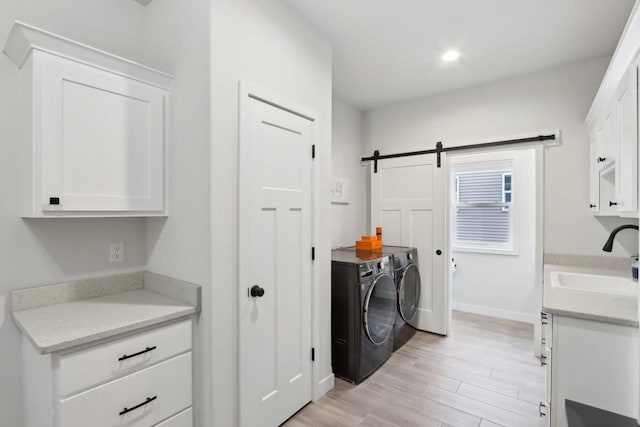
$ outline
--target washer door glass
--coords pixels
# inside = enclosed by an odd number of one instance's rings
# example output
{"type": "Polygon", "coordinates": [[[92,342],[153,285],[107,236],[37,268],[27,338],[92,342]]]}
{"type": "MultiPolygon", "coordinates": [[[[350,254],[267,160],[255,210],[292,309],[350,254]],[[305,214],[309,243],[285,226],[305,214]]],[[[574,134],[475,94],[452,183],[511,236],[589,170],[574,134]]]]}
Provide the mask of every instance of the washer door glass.
{"type": "Polygon", "coordinates": [[[363,307],[364,317],[364,328],[369,339],[375,344],[381,344],[386,341],[393,329],[396,313],[397,300],[395,284],[389,275],[384,274],[377,277],[372,284],[367,292],[363,307]]]}
{"type": "Polygon", "coordinates": [[[409,321],[413,319],[417,312],[420,296],[420,290],[421,284],[420,275],[417,266],[414,264],[409,264],[404,271],[399,287],[398,306],[401,316],[405,321],[409,321]]]}

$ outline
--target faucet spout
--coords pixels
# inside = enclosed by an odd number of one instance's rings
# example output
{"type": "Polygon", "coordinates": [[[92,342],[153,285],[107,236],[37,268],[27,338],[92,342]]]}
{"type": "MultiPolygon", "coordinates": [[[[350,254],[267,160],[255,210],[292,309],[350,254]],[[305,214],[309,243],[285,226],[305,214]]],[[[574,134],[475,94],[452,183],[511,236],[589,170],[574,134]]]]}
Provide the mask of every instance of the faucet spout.
{"type": "Polygon", "coordinates": [[[608,239],[602,249],[602,250],[606,252],[610,252],[612,251],[614,239],[618,232],[625,229],[633,229],[637,231],[639,230],[639,226],[631,224],[627,224],[618,227],[613,230],[610,235],[608,239]]]}

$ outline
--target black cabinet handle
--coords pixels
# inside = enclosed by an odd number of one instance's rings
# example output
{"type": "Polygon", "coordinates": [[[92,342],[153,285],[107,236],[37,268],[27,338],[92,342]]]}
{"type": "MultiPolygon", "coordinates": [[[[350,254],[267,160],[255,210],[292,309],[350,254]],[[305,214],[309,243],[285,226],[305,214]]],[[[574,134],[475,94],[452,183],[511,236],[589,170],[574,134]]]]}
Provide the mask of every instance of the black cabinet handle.
{"type": "Polygon", "coordinates": [[[617,202],[609,201],[609,207],[616,206],[619,204],[617,202]]]}
{"type": "Polygon", "coordinates": [[[590,208],[594,208],[597,206],[594,204],[590,204],[589,206],[590,208]]]}
{"type": "Polygon", "coordinates": [[[597,163],[600,163],[606,161],[606,157],[598,157],[597,159],[597,163]]]}
{"type": "Polygon", "coordinates": [[[540,417],[545,417],[547,415],[546,412],[546,403],[542,402],[540,402],[539,407],[539,413],[540,417]],[[545,412],[543,412],[543,407],[545,410],[545,412]]]}
{"type": "Polygon", "coordinates": [[[144,406],[157,399],[158,395],[151,397],[147,397],[145,401],[137,405],[130,408],[125,407],[119,414],[121,416],[137,409],[144,406]]]}
{"type": "Polygon", "coordinates": [[[50,197],[49,200],[49,204],[52,205],[60,205],[60,198],[58,197],[50,197]]]}
{"type": "Polygon", "coordinates": [[[436,249],[436,255],[440,256],[442,253],[442,251],[438,249],[437,251],[436,249]]]}
{"type": "Polygon", "coordinates": [[[541,356],[540,360],[541,366],[546,366],[547,364],[546,359],[548,358],[545,356],[541,356]]]}
{"type": "Polygon", "coordinates": [[[143,350],[133,354],[127,355],[126,354],[119,358],[118,361],[121,361],[138,356],[146,353],[156,349],[157,347],[158,346],[155,346],[151,347],[147,347],[143,350]]]}

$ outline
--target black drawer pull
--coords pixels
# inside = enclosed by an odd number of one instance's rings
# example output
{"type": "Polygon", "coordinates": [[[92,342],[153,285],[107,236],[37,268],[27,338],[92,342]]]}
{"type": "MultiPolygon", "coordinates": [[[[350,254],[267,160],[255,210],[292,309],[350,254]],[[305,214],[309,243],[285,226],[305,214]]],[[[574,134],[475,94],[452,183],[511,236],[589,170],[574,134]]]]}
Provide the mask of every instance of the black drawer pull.
{"type": "Polygon", "coordinates": [[[127,355],[126,354],[119,358],[118,361],[121,361],[138,356],[146,353],[156,349],[157,347],[158,346],[155,346],[151,347],[146,347],[145,350],[143,350],[139,352],[133,354],[127,355]]]}
{"type": "Polygon", "coordinates": [[[546,403],[542,402],[540,402],[539,407],[539,415],[540,417],[544,417],[547,415],[546,412],[546,403]],[[543,409],[544,407],[544,411],[543,413],[543,409]]]}
{"type": "Polygon", "coordinates": [[[145,401],[137,405],[130,408],[125,407],[119,414],[121,416],[137,409],[148,404],[153,401],[157,399],[157,395],[153,397],[149,398],[148,396],[145,401]]]}

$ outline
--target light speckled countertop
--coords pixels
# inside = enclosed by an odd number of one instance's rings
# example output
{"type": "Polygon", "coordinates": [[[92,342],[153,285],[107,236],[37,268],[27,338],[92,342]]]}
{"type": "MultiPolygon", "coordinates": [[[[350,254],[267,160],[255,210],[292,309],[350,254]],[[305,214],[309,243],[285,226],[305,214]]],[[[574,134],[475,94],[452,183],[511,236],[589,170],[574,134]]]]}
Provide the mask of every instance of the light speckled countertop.
{"type": "Polygon", "coordinates": [[[620,295],[600,294],[566,288],[552,287],[550,276],[551,271],[559,271],[625,277],[629,277],[631,273],[629,269],[608,269],[579,266],[544,264],[544,283],[543,310],[548,313],[634,327],[638,327],[638,298],[620,295]]]}
{"type": "Polygon", "coordinates": [[[200,311],[200,286],[146,272],[139,272],[69,283],[12,291],[12,314],[16,323],[41,354],[64,350],[80,345],[90,343],[196,313],[200,311]]]}

